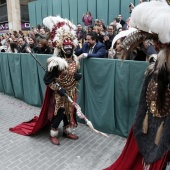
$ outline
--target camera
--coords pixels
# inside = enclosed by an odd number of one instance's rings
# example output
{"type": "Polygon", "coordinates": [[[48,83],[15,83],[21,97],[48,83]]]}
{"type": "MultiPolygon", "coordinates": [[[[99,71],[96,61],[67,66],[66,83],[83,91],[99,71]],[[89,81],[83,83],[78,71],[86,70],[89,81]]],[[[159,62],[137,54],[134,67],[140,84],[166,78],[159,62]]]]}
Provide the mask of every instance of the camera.
{"type": "Polygon", "coordinates": [[[129,6],[129,13],[131,13],[134,8],[134,7],[133,3],[130,3],[129,6]]]}

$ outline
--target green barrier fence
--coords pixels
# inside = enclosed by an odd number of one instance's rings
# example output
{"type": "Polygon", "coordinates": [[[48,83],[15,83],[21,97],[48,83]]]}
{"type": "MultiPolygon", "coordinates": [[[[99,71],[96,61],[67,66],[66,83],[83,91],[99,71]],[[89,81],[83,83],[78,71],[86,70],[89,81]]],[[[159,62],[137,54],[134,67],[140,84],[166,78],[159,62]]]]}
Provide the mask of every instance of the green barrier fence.
{"type": "MultiPolygon", "coordinates": [[[[122,136],[127,136],[130,128],[133,122],[139,98],[142,83],[147,65],[147,62],[124,61],[123,64],[120,60],[104,59],[99,59],[85,59],[81,61],[81,72],[83,76],[78,87],[79,91],[77,101],[81,107],[82,111],[93,124],[95,128],[102,131],[107,133],[116,134],[122,136]]],[[[35,61],[30,54],[18,54],[0,53],[0,92],[10,95],[25,101],[26,103],[40,107],[42,103],[45,90],[45,86],[43,82],[44,71],[35,61]]],[[[36,55],[39,61],[45,66],[46,59],[51,56],[43,55],[36,55]]]]}
{"type": "Polygon", "coordinates": [[[79,23],[83,24],[82,19],[82,15],[88,11],[92,12],[93,19],[102,19],[105,21],[105,25],[107,25],[112,22],[114,18],[118,16],[120,14],[122,14],[123,19],[126,20],[129,16],[130,18],[129,8],[129,4],[132,3],[135,5],[139,4],[139,0],[88,0],[37,0],[37,1],[29,3],[29,11],[30,25],[35,27],[38,24],[42,24],[42,19],[46,17],[51,15],[54,16],[59,15],[64,18],[68,18],[69,20],[73,21],[74,25],[79,23]]]}

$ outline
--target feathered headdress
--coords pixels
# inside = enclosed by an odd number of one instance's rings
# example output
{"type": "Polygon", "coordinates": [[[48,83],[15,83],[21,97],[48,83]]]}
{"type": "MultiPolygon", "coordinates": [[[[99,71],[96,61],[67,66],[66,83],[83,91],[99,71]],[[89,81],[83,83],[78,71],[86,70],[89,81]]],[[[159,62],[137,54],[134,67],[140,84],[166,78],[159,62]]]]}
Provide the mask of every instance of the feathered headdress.
{"type": "Polygon", "coordinates": [[[50,16],[43,19],[43,24],[49,29],[51,33],[51,37],[50,37],[53,43],[53,45],[55,49],[54,54],[57,55],[63,47],[64,44],[68,44],[74,46],[72,47],[76,47],[78,43],[78,41],[76,35],[76,26],[67,19],[64,19],[59,16],[54,17],[50,16]]]}
{"type": "Polygon", "coordinates": [[[133,11],[131,16],[130,25],[139,29],[146,32],[158,34],[159,41],[162,43],[169,43],[170,41],[170,7],[167,2],[169,2],[170,1],[162,0],[158,1],[154,0],[149,2],[144,2],[139,5],[136,6],[133,11]]]}
{"type": "Polygon", "coordinates": [[[134,8],[132,12],[130,22],[130,26],[138,29],[139,31],[136,32],[128,36],[124,39],[122,47],[125,49],[125,54],[124,56],[131,50],[136,47],[143,41],[147,39],[155,38],[159,40],[162,44],[169,43],[170,41],[170,14],[170,6],[167,4],[170,4],[170,0],[153,0],[149,2],[145,2],[141,3],[134,8]]]}

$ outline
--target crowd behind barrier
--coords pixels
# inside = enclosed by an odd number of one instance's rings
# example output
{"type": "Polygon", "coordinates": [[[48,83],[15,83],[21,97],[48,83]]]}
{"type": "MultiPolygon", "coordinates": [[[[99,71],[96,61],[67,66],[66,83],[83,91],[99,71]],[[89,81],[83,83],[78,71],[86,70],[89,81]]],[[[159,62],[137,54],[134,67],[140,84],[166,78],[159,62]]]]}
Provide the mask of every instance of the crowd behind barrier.
{"type": "MultiPolygon", "coordinates": [[[[81,72],[83,76],[82,80],[80,80],[80,85],[78,86],[79,92],[77,101],[80,105],[83,112],[92,122],[95,128],[101,131],[108,133],[115,134],[123,136],[127,136],[128,133],[134,118],[140,93],[142,81],[144,76],[144,73],[148,64],[147,62],[127,61],[123,62],[119,60],[109,59],[98,59],[91,59],[81,60],[81,72]]],[[[43,81],[44,71],[29,54],[22,54],[0,53],[0,92],[10,95],[25,101],[26,103],[40,107],[42,103],[45,90],[45,86],[43,81]]],[[[38,54],[36,56],[41,63],[45,66],[46,60],[49,56],[48,55],[38,54]]]]}
{"type": "MultiPolygon", "coordinates": [[[[103,132],[117,134],[123,136],[127,136],[128,133],[134,118],[145,70],[147,66],[150,55],[157,53],[155,51],[153,42],[149,41],[142,42],[138,48],[131,52],[134,53],[125,60],[134,60],[132,61],[124,61],[123,63],[119,60],[114,59],[121,59],[123,54],[123,49],[121,45],[123,39],[127,36],[124,31],[130,30],[129,21],[130,23],[130,17],[125,22],[122,18],[121,14],[114,18],[110,24],[106,26],[102,19],[94,19],[89,10],[86,14],[83,14],[82,19],[84,26],[78,23],[76,32],[79,43],[75,49],[75,53],[83,47],[90,40],[89,35],[94,32],[97,36],[96,43],[106,51],[103,52],[104,56],[99,59],[92,57],[94,59],[86,59],[81,61],[81,73],[83,74],[83,78],[80,82],[78,100],[83,112],[93,123],[95,127],[103,132]]],[[[25,101],[29,104],[41,107],[45,90],[45,86],[43,81],[44,71],[29,54],[30,50],[45,67],[47,58],[53,54],[54,50],[50,36],[50,31],[42,25],[37,25],[37,28],[33,27],[26,35],[21,31],[15,31],[0,36],[0,91],[25,101]]],[[[91,54],[90,50],[82,54],[84,58],[88,56],[98,56],[91,54]]],[[[130,12],[133,10],[134,6],[130,3],[129,8],[130,12]]],[[[77,57],[82,58],[82,55],[77,57]]]]}
{"type": "MultiPolygon", "coordinates": [[[[121,14],[114,17],[112,22],[108,26],[103,19],[97,19],[93,17],[90,11],[88,11],[82,15],[82,21],[84,24],[84,26],[79,23],[77,24],[77,28],[76,32],[79,43],[75,50],[82,48],[83,44],[87,41],[87,34],[94,32],[97,34],[97,41],[101,42],[105,47],[105,51],[106,55],[103,57],[118,59],[122,58],[123,52],[123,48],[122,50],[121,44],[123,40],[127,35],[122,36],[117,39],[117,35],[121,32],[131,29],[130,24],[130,18],[128,18],[124,21],[121,14]],[[113,44],[114,40],[116,42],[113,44]],[[110,53],[108,52],[113,51],[110,53]]],[[[50,38],[51,34],[49,30],[42,25],[38,24],[37,27],[32,27],[31,30],[24,34],[22,31],[14,31],[11,33],[7,33],[0,36],[0,52],[17,53],[28,53],[28,48],[32,53],[43,54],[53,54],[54,50],[51,39],[50,38]]],[[[147,51],[148,46],[141,43],[138,49],[133,50],[133,56],[126,58],[129,60],[147,61],[149,57],[147,51]],[[137,56],[141,56],[140,58],[137,56]]],[[[134,7],[132,3],[129,6],[129,13],[131,13],[134,7]]],[[[144,1],[140,0],[139,3],[144,1]]]]}

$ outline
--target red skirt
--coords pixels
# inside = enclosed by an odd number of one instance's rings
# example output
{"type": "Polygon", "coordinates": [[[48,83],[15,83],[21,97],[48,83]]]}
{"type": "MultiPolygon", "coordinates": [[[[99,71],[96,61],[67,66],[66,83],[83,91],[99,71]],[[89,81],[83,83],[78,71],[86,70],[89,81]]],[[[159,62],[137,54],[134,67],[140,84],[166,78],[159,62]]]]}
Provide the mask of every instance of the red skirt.
{"type": "MultiPolygon", "coordinates": [[[[144,167],[143,160],[142,156],[139,151],[138,148],[136,141],[134,137],[133,130],[133,128],[132,127],[129,135],[125,146],[120,156],[119,157],[112,165],[105,169],[103,170],[144,170],[144,167]]],[[[168,154],[166,154],[161,158],[163,159],[160,159],[151,164],[150,165],[148,169],[149,170],[162,170],[163,167],[166,159],[166,155],[168,154]]]]}

